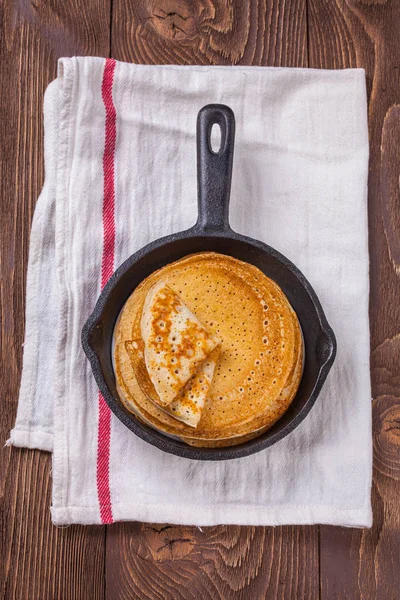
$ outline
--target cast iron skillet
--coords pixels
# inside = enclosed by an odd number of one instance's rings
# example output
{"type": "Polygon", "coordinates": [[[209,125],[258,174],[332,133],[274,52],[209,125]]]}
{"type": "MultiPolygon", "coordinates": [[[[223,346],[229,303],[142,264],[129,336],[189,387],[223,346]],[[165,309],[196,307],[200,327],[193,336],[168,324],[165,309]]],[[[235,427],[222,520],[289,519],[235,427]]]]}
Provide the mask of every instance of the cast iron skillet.
{"type": "Polygon", "coordinates": [[[90,363],[99,388],[109,407],[124,424],[139,437],[162,450],[183,457],[201,460],[222,460],[243,457],[264,449],[282,439],[297,427],[306,416],[315,402],[334,360],[336,352],[335,336],[327,321],[317,296],[309,283],[298,269],[284,256],[262,242],[238,234],[229,227],[229,202],[234,145],[235,121],[233,111],[228,106],[212,104],[202,108],[198,115],[197,126],[198,221],[192,228],[152,242],[128,258],[113,274],[101,293],[94,310],[82,330],[82,344],[90,363]],[[190,254],[204,251],[212,251],[226,254],[255,265],[281,287],[297,314],[303,331],[305,346],[305,360],[303,377],[295,399],[286,413],[272,428],[255,439],[233,447],[210,449],[195,448],[155,430],[139,422],[124,406],[117,394],[112,358],[112,345],[114,325],[126,300],[141,281],[157,269],[190,254]],[[218,152],[213,151],[211,145],[211,129],[214,124],[219,124],[221,132],[221,145],[218,152]]]}

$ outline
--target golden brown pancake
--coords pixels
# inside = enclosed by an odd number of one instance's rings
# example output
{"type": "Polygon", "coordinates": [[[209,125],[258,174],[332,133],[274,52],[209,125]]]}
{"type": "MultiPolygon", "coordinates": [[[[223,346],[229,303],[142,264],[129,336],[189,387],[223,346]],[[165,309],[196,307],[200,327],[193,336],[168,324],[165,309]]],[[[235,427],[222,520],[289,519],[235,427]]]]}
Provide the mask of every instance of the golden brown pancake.
{"type": "Polygon", "coordinates": [[[198,446],[232,445],[259,434],[267,429],[280,418],[294,398],[301,376],[303,353],[302,337],[298,320],[287,299],[278,286],[254,266],[221,254],[207,252],[188,256],[153,273],[137,287],[124,306],[115,329],[115,367],[118,391],[122,401],[140,419],[166,434],[176,436],[198,446]],[[174,290],[200,321],[221,340],[221,354],[199,424],[196,429],[178,421],[155,405],[141,387],[133,370],[125,342],[140,338],[140,317],[146,296],[153,285],[161,280],[174,290]]]}

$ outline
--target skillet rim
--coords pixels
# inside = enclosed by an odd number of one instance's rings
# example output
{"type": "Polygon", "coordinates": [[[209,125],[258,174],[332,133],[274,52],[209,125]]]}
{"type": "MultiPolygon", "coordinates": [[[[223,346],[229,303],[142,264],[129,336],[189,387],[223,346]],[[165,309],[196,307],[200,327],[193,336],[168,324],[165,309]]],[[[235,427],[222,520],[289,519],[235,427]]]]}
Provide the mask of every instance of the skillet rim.
{"type": "MultiPolygon", "coordinates": [[[[98,388],[110,409],[124,425],[140,438],[161,450],[177,456],[198,460],[218,461],[245,457],[267,448],[280,441],[298,427],[308,414],[314,405],[335,359],[337,348],[336,337],[328,322],[316,292],[301,271],[285,256],[275,249],[263,242],[235,232],[229,227],[218,231],[204,227],[197,222],[194,226],[186,230],[160,238],[149,243],[127,258],[114,272],[99,295],[95,307],[82,328],[81,339],[83,349],[90,363],[98,388]],[[101,322],[103,313],[112,292],[119,281],[136,263],[154,250],[176,241],[194,238],[217,238],[245,243],[276,259],[295,276],[305,290],[311,301],[318,319],[320,329],[325,338],[325,343],[329,350],[323,361],[317,360],[319,369],[315,384],[304,405],[297,415],[280,430],[271,435],[269,429],[259,436],[240,445],[221,448],[198,448],[172,438],[142,423],[132,414],[115,399],[105,380],[97,350],[91,344],[92,335],[101,322]]],[[[111,356],[112,349],[108,348],[111,356]]]]}

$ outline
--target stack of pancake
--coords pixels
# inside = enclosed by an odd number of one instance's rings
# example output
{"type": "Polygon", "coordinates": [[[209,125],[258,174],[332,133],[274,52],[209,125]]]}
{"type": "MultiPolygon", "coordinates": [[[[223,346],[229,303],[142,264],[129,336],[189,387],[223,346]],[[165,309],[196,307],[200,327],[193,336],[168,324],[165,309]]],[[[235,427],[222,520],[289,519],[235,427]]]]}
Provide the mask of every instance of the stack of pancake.
{"type": "Polygon", "coordinates": [[[303,364],[303,341],[298,319],[281,289],[254,266],[225,255],[206,252],[188,256],[153,273],[138,286],[123,307],[115,329],[114,362],[118,393],[125,406],[141,421],[167,435],[176,437],[191,445],[202,447],[219,447],[239,444],[264,432],[282,416],[295,396],[301,379],[303,364]]]}

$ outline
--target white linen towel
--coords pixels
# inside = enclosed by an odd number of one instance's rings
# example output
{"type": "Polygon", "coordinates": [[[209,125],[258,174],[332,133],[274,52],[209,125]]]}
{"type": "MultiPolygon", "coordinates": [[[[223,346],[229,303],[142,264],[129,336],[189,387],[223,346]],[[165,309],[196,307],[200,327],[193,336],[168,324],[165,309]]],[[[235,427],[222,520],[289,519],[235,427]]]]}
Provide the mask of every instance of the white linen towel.
{"type": "Polygon", "coordinates": [[[60,59],[57,80],[50,84],[45,96],[45,184],[37,205],[32,228],[27,286],[26,329],[23,370],[17,418],[9,440],[12,445],[53,451],[53,493],[51,513],[54,524],[101,523],[124,520],[206,525],[225,523],[264,525],[324,523],[358,527],[371,525],[371,402],[369,364],[367,208],[368,143],[365,76],[362,69],[335,71],[284,68],[141,66],[97,58],[60,59]],[[272,447],[246,458],[223,462],[197,462],[167,454],[139,439],[119,422],[100,398],[80,341],[81,328],[94,306],[102,285],[114,268],[149,241],[193,225],[196,218],[196,119],[199,109],[207,103],[225,103],[233,109],[237,124],[231,203],[231,224],[237,231],[265,241],[296,263],[315,288],[337,338],[339,353],[321,395],[310,414],[293,433],[272,447]]]}

